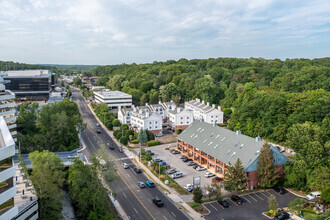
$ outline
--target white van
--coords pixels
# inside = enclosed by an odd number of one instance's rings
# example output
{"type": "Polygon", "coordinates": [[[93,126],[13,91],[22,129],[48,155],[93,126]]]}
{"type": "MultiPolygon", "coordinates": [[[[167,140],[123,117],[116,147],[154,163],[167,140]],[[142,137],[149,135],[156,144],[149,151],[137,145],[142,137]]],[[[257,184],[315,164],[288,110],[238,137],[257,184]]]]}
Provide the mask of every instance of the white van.
{"type": "Polygon", "coordinates": [[[320,192],[312,192],[306,196],[307,201],[308,200],[311,200],[317,198],[318,198],[322,195],[321,194],[320,192]]]}
{"type": "Polygon", "coordinates": [[[177,172],[175,173],[170,175],[171,178],[173,179],[178,178],[183,176],[182,172],[177,172]]]}

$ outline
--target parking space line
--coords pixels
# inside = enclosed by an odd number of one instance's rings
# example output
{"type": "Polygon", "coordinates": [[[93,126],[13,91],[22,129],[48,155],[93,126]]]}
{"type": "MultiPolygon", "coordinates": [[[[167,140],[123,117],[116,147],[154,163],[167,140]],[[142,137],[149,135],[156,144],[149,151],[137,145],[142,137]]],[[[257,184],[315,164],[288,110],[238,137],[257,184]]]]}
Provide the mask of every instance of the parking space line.
{"type": "Polygon", "coordinates": [[[265,191],[271,195],[275,195],[269,191],[265,191]]]}
{"type": "Polygon", "coordinates": [[[176,215],[172,212],[171,213],[176,219],[176,215]]]}
{"type": "Polygon", "coordinates": [[[127,198],[126,194],[123,192],[124,197],[127,198]]]}
{"type": "Polygon", "coordinates": [[[259,196],[255,193],[256,194],[252,194],[254,195],[261,199],[261,200],[265,200],[259,196]]]}
{"type": "Polygon", "coordinates": [[[137,210],[134,208],[133,208],[136,213],[138,214],[137,210]]]}
{"type": "Polygon", "coordinates": [[[147,200],[151,203],[153,202],[149,199],[147,200]]]}
{"type": "Polygon", "coordinates": [[[250,201],[246,198],[246,197],[242,195],[242,197],[250,203],[252,202],[250,201]]]}
{"type": "Polygon", "coordinates": [[[219,204],[219,206],[223,209],[225,208],[219,204]]]}
{"type": "Polygon", "coordinates": [[[235,205],[238,206],[237,204],[229,199],[227,200],[231,202],[235,205]]]}
{"type": "Polygon", "coordinates": [[[270,197],[267,196],[262,192],[259,192],[268,199],[270,197]]]}
{"type": "Polygon", "coordinates": [[[163,216],[165,220],[169,220],[165,217],[167,216],[163,216]]]}
{"type": "Polygon", "coordinates": [[[248,196],[257,202],[257,200],[250,195],[248,193],[247,197],[248,196]]]}
{"type": "Polygon", "coordinates": [[[217,211],[218,211],[218,209],[210,203],[211,206],[217,211]]]}

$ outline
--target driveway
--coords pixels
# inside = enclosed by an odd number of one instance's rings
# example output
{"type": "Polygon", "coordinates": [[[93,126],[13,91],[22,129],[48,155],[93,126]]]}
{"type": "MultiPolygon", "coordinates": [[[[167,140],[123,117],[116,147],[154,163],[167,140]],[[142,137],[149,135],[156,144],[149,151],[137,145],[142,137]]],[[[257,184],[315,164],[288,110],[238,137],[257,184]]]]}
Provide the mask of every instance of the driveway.
{"type": "Polygon", "coordinates": [[[261,213],[269,210],[268,205],[268,199],[270,195],[274,195],[277,199],[278,205],[279,203],[279,208],[287,207],[289,202],[298,197],[292,194],[293,193],[287,192],[282,195],[278,193],[273,190],[264,191],[260,192],[252,193],[240,196],[243,200],[243,204],[239,205],[236,204],[229,199],[226,199],[230,206],[229,208],[224,208],[217,203],[218,202],[214,202],[203,204],[211,212],[204,219],[211,220],[225,220],[238,219],[242,220],[247,219],[269,219],[261,214],[261,213]]]}
{"type": "MultiPolygon", "coordinates": [[[[199,171],[195,170],[192,166],[188,166],[186,162],[185,164],[179,157],[180,154],[173,154],[168,150],[164,149],[169,147],[169,144],[162,144],[164,145],[160,145],[147,148],[147,150],[151,150],[154,154],[153,158],[160,158],[166,162],[172,168],[176,168],[177,171],[181,171],[183,173],[183,177],[175,179],[175,181],[183,187],[187,184],[192,184],[193,182],[193,177],[197,177],[200,176],[201,178],[201,187],[204,191],[204,186],[208,184],[212,183],[212,178],[213,177],[209,178],[204,177],[204,175],[207,170],[203,171],[199,171]]],[[[171,143],[173,144],[170,144],[171,147],[175,146],[175,144],[171,143]]]]}

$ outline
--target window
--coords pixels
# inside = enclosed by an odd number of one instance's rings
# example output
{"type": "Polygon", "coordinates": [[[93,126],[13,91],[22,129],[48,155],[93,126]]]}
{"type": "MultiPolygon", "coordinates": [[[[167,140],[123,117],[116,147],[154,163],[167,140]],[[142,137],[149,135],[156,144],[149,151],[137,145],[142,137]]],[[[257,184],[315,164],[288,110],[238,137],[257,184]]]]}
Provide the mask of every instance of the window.
{"type": "Polygon", "coordinates": [[[153,129],[151,128],[153,127],[149,126],[149,130],[153,129]]]}
{"type": "Polygon", "coordinates": [[[158,127],[156,124],[155,128],[157,129],[158,127]]]}
{"type": "Polygon", "coordinates": [[[183,117],[181,117],[181,120],[183,120],[183,117]]]}

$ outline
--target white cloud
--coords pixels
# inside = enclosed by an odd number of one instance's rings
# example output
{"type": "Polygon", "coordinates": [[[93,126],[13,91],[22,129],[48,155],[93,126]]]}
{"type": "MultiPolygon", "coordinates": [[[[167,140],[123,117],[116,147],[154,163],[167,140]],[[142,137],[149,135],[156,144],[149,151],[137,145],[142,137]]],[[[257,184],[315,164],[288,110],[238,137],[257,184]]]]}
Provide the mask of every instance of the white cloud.
{"type": "Polygon", "coordinates": [[[98,64],[132,62],[151,62],[155,60],[175,59],[183,57],[190,58],[227,56],[246,57],[256,56],[285,58],[291,56],[300,57],[302,51],[312,57],[319,57],[317,49],[311,52],[307,50],[315,45],[324,44],[323,50],[319,54],[326,54],[330,49],[330,39],[325,38],[330,34],[330,4],[325,0],[307,1],[295,0],[291,1],[259,0],[244,1],[240,0],[206,0],[202,1],[192,0],[177,1],[173,0],[163,1],[141,0],[114,0],[110,1],[102,0],[36,0],[24,1],[1,0],[0,5],[0,60],[6,60],[11,59],[15,61],[45,63],[65,63],[98,64]],[[285,54],[289,49],[291,54],[285,54]]]}

